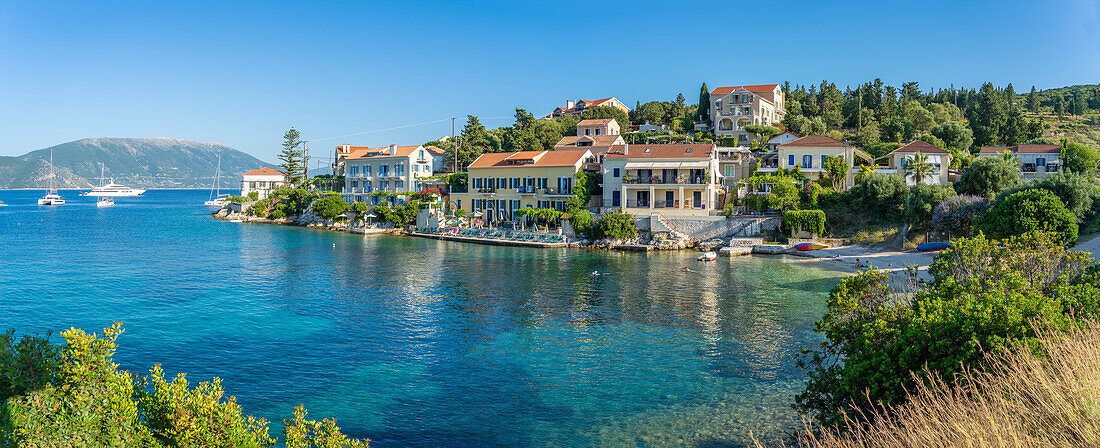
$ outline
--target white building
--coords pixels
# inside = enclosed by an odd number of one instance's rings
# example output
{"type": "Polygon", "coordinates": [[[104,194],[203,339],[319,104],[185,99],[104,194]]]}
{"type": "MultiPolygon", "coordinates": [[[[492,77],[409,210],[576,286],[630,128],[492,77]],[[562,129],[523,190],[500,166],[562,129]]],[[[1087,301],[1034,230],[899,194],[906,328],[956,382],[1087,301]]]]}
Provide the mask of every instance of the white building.
{"type": "Polygon", "coordinates": [[[263,167],[265,168],[256,169],[242,174],[241,191],[241,196],[246,196],[253,191],[258,192],[259,199],[265,199],[268,195],[269,191],[281,186],[288,186],[287,175],[279,171],[271,168],[263,167]]]}
{"type": "Polygon", "coordinates": [[[443,153],[434,151],[434,147],[414,146],[399,146],[393,145],[379,148],[353,147],[345,145],[346,156],[343,161],[345,184],[344,193],[353,201],[363,201],[364,194],[379,192],[413,192],[421,190],[426,187],[422,178],[433,176],[433,171],[442,170],[443,153]]]}
{"type": "Polygon", "coordinates": [[[1000,157],[1002,153],[1012,153],[1019,162],[1022,179],[1029,180],[1045,178],[1048,173],[1056,172],[1061,170],[1060,145],[1032,144],[1023,144],[1015,146],[984,146],[980,148],[979,157],[988,157],[993,156],[1000,157]]]}
{"type": "Polygon", "coordinates": [[[636,215],[648,215],[657,212],[667,215],[707,215],[716,208],[720,187],[719,162],[715,145],[711,143],[694,143],[690,144],[629,144],[613,148],[605,157],[603,171],[603,209],[622,209],[636,215]]]}

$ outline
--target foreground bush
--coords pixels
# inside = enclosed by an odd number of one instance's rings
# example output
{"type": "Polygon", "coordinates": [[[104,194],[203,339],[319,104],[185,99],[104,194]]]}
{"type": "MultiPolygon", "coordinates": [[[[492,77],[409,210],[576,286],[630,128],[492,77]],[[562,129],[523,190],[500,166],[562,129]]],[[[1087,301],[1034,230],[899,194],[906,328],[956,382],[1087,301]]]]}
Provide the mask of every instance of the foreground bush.
{"type": "Polygon", "coordinates": [[[328,195],[314,202],[311,206],[314,213],[318,216],[328,220],[333,220],[344,214],[350,207],[340,195],[328,195]]]}
{"type": "Polygon", "coordinates": [[[935,207],[932,214],[931,222],[935,233],[949,237],[967,237],[971,236],[976,219],[987,211],[990,206],[989,200],[981,196],[965,195],[959,195],[944,201],[935,207]]]}
{"type": "Polygon", "coordinates": [[[960,194],[976,195],[991,198],[1001,191],[1005,189],[1014,187],[1021,183],[1019,167],[1016,161],[1007,159],[1003,157],[980,157],[963,171],[961,179],[954,184],[954,189],[960,194]]]}
{"type": "Polygon", "coordinates": [[[976,228],[993,238],[1000,239],[1032,232],[1052,232],[1062,244],[1071,244],[1076,241],[1078,234],[1077,219],[1054,193],[1044,189],[1027,189],[998,199],[990,210],[976,220],[976,228]]]}
{"type": "MultiPolygon", "coordinates": [[[[980,364],[986,355],[1033,348],[1036,335],[1030,323],[1038,319],[1057,329],[1067,329],[1073,321],[1097,316],[1100,302],[1100,284],[1092,258],[1087,253],[1067,251],[1056,236],[1033,233],[999,242],[979,237],[954,241],[953,247],[938,255],[928,270],[934,280],[901,293],[888,287],[889,275],[879,271],[864,271],[847,278],[831,291],[827,312],[816,328],[827,337],[819,349],[809,352],[801,364],[811,369],[805,390],[796,397],[796,407],[828,424],[842,423],[844,415],[874,415],[874,404],[901,405],[921,381],[936,377],[951,385],[955,375],[980,364]]],[[[898,287],[902,280],[894,279],[891,284],[898,287]]]]}
{"type": "Polygon", "coordinates": [[[638,232],[633,215],[620,210],[615,212],[610,212],[601,216],[595,221],[591,227],[591,239],[601,239],[605,238],[620,239],[630,239],[636,237],[638,232]]]}
{"type": "Polygon", "coordinates": [[[959,379],[950,384],[941,376],[933,376],[926,382],[918,382],[907,404],[872,409],[869,415],[848,416],[839,426],[817,427],[809,425],[797,435],[799,447],[865,448],[956,447],[1100,447],[1100,350],[1100,324],[1089,322],[1064,334],[1033,326],[1038,355],[1028,349],[1008,352],[989,358],[984,369],[964,371],[959,379]]]}
{"type": "MultiPolygon", "coordinates": [[[[45,337],[27,336],[16,342],[10,332],[0,335],[0,417],[0,446],[51,447],[55,446],[216,447],[273,447],[277,441],[268,436],[267,421],[243,414],[234,397],[225,398],[218,378],[191,388],[183,373],[167,382],[159,365],[154,366],[149,377],[141,378],[121,370],[112,360],[122,328],[118,323],[105,329],[102,337],[75,329],[63,331],[64,345],[54,347],[45,337]]],[[[291,448],[367,447],[367,442],[347,439],[331,419],[319,422],[305,420],[305,411],[299,406],[293,419],[285,420],[286,447],[291,448]]]]}

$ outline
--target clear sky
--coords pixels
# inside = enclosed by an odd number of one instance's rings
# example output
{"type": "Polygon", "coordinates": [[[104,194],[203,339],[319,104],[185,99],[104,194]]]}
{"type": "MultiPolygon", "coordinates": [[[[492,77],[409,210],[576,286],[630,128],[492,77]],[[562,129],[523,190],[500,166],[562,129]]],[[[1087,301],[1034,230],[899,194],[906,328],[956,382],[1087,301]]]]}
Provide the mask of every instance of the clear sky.
{"type": "Polygon", "coordinates": [[[170,137],[219,142],[273,162],[284,130],[296,126],[315,152],[330,153],[334,145],[418,144],[451,133],[449,116],[481,115],[489,128],[506,124],[515,106],[543,115],[569,98],[617,97],[629,105],[683,94],[694,103],[703,80],[711,87],[742,84],[836,82],[841,88],[880,76],[890,85],[919,80],[921,88],[1013,83],[1018,91],[1100,81],[1100,4],[1097,0],[892,2],[645,1],[425,2],[407,0],[383,2],[267,2],[185,1],[159,2],[69,2],[7,0],[0,3],[0,155],[13,155],[85,137],[170,137]],[[435,121],[441,122],[340,138],[332,137],[435,121]]]}

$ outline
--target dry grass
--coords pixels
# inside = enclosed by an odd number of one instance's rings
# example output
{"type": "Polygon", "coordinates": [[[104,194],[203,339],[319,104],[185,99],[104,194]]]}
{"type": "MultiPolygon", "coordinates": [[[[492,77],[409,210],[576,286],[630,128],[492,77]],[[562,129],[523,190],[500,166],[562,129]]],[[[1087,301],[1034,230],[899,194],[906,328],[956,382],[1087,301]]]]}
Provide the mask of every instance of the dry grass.
{"type": "Polygon", "coordinates": [[[849,418],[843,430],[815,428],[809,425],[797,435],[799,447],[859,447],[863,448],[916,447],[1100,447],[1100,324],[1092,323],[1083,329],[1066,334],[1043,332],[1040,341],[1046,355],[1039,358],[1026,349],[991,360],[988,370],[967,372],[957,386],[947,387],[941,380],[920,386],[908,404],[891,408],[880,408],[870,420],[875,423],[861,423],[849,418]]]}

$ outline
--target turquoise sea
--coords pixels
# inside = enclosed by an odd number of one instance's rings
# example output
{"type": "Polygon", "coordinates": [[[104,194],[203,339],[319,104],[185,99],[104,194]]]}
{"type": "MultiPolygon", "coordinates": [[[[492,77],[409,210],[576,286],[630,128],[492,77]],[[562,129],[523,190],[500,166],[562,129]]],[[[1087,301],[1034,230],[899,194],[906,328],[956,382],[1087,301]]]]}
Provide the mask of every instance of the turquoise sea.
{"type": "Polygon", "coordinates": [[[844,275],[783,258],[741,257],[703,264],[691,253],[618,253],[572,249],[544,249],[486,246],[404,237],[355,235],[282,226],[215,221],[203,205],[207,191],[151,191],[139,198],[119,198],[114,208],[96,209],[93,200],[64,190],[68,205],[50,208],[33,205],[42,191],[0,191],[0,252],[0,327],[27,333],[57,331],[74,326],[93,331],[119,320],[126,324],[116,359],[124,369],[144,373],[157,362],[170,374],[186,371],[193,382],[218,376],[247,412],[272,420],[275,435],[296,404],[305,404],[313,417],[334,416],[349,435],[373,438],[371,447],[743,447],[749,432],[771,438],[798,426],[789,404],[806,377],[795,364],[799,351],[821,341],[812,326],[824,311],[828,291],[844,275]]]}

